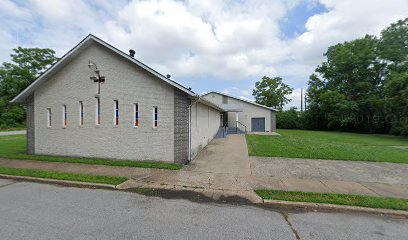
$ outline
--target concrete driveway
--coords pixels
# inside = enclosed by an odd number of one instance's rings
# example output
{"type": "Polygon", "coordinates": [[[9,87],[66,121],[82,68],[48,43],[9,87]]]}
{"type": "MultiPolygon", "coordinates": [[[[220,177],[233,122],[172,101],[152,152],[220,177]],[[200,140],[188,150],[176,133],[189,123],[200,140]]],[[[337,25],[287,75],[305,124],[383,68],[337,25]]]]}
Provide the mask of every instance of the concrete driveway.
{"type": "Polygon", "coordinates": [[[387,163],[375,162],[353,161],[325,160],[300,159],[290,158],[266,157],[250,157],[250,162],[252,174],[253,176],[260,176],[286,178],[309,179],[320,180],[332,180],[358,182],[367,182],[391,184],[408,184],[408,164],[387,163]]]}

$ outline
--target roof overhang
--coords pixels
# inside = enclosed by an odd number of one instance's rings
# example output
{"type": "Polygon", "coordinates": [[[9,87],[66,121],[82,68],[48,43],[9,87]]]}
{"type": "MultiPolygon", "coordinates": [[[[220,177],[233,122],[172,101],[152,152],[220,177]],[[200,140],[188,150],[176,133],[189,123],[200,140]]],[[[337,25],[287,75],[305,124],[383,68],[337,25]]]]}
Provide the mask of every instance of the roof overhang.
{"type": "Polygon", "coordinates": [[[213,108],[221,112],[225,112],[225,111],[222,107],[215,104],[203,98],[199,97],[197,98],[197,102],[198,102],[213,108]]]}
{"type": "Polygon", "coordinates": [[[215,91],[212,91],[201,95],[201,97],[204,96],[208,95],[212,93],[214,93],[225,96],[238,100],[254,105],[260,107],[268,109],[274,111],[280,111],[270,107],[268,107],[264,105],[259,104],[252,101],[240,98],[227,94],[215,91]]]}
{"type": "Polygon", "coordinates": [[[114,52],[120,56],[132,62],[160,79],[173,86],[181,90],[189,95],[193,97],[198,97],[198,95],[189,89],[168,78],[151,68],[134,58],[116,48],[102,40],[91,34],[90,34],[85,38],[73,48],[69,51],[61,58],[43,73],[32,83],[25,89],[19,94],[10,101],[13,103],[24,103],[27,98],[35,91],[35,89],[48,79],[52,75],[59,71],[61,69],[75,57],[79,54],[91,44],[96,42],[114,52]]]}
{"type": "Polygon", "coordinates": [[[226,112],[243,112],[243,110],[241,106],[237,104],[222,104],[221,106],[224,110],[226,112]]]}

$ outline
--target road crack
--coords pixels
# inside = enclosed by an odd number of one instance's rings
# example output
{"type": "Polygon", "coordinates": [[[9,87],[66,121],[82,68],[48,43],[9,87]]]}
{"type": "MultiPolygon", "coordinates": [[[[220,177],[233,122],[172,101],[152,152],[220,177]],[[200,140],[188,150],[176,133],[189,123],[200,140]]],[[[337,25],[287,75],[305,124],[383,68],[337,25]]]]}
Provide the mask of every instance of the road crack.
{"type": "Polygon", "coordinates": [[[1,185],[0,184],[0,188],[6,187],[16,183],[17,182],[12,182],[7,184],[1,185]]]}
{"type": "Polygon", "coordinates": [[[298,233],[289,220],[289,217],[287,213],[285,212],[280,212],[281,214],[284,218],[286,222],[292,231],[295,236],[297,240],[301,240],[301,239],[298,233]]]}

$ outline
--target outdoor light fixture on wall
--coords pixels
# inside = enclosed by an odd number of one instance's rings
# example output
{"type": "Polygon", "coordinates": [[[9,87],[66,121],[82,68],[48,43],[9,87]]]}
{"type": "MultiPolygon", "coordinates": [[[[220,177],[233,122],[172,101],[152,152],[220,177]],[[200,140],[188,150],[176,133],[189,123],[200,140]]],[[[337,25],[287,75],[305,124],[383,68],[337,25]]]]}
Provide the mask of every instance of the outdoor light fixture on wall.
{"type": "Polygon", "coordinates": [[[92,80],[97,83],[97,94],[100,94],[100,89],[101,91],[100,84],[105,82],[105,78],[104,76],[100,76],[100,72],[98,68],[97,67],[96,63],[92,62],[94,61],[89,60],[88,67],[93,71],[95,75],[89,78],[92,80]]]}

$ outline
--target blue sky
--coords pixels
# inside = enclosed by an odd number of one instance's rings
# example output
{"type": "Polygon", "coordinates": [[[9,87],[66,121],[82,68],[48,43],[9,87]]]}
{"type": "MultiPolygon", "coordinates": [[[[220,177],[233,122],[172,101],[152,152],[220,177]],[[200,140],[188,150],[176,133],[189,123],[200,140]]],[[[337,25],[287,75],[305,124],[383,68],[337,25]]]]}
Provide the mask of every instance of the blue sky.
{"type": "Polygon", "coordinates": [[[306,27],[305,25],[309,18],[315,15],[321,14],[322,13],[327,12],[326,6],[318,2],[309,2],[305,1],[301,2],[293,8],[287,11],[286,15],[280,22],[280,28],[285,38],[289,38],[288,39],[296,37],[302,34],[307,31],[306,27]]]}
{"type": "Polygon", "coordinates": [[[324,59],[323,54],[328,46],[370,34],[378,35],[382,29],[391,23],[408,16],[408,1],[404,0],[273,0],[211,0],[207,1],[197,0],[176,1],[172,0],[153,0],[149,1],[123,0],[112,1],[106,0],[91,1],[79,0],[1,0],[0,5],[0,61],[8,61],[11,49],[18,46],[29,47],[45,47],[54,49],[60,57],[90,33],[95,35],[126,52],[131,48],[136,50],[136,58],[164,74],[171,74],[173,79],[192,89],[198,93],[215,90],[250,99],[254,83],[264,76],[281,76],[287,84],[294,88],[293,94],[289,96],[293,100],[287,107],[300,105],[300,88],[306,88],[308,77],[324,59]]]}

